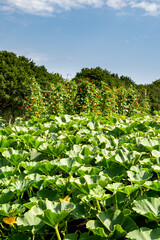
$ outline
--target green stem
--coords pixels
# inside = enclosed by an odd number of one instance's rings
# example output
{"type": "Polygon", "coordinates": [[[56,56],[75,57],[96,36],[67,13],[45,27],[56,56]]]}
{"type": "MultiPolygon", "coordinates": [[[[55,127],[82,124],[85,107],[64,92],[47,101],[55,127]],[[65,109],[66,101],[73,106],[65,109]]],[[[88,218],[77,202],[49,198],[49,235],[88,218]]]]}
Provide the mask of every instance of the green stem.
{"type": "Polygon", "coordinates": [[[33,235],[32,240],[35,240],[35,235],[33,235]]]}
{"type": "Polygon", "coordinates": [[[65,231],[66,235],[68,232],[68,228],[67,221],[65,221],[65,231]]]}
{"type": "Polygon", "coordinates": [[[98,211],[101,212],[101,208],[100,204],[98,200],[96,200],[98,211]]]}
{"type": "Polygon", "coordinates": [[[141,186],[140,185],[140,189],[141,197],[143,195],[143,191],[141,186]]]}
{"type": "Polygon", "coordinates": [[[58,228],[58,223],[55,227],[55,229],[57,237],[58,240],[62,240],[61,239],[58,228]]]}
{"type": "Polygon", "coordinates": [[[0,224],[2,228],[3,229],[8,231],[8,228],[4,227],[2,223],[0,223],[0,224]]]}
{"type": "Polygon", "coordinates": [[[118,209],[118,204],[117,197],[117,193],[115,193],[115,199],[116,209],[118,209]]]}

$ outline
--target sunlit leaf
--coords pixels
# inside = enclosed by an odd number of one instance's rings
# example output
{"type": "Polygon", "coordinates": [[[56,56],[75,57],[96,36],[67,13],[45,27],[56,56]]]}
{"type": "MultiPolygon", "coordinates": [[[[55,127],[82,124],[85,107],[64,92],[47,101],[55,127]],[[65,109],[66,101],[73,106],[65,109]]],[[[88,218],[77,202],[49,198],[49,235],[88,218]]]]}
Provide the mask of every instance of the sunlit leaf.
{"type": "Polygon", "coordinates": [[[144,187],[157,191],[160,191],[160,180],[156,180],[154,181],[148,181],[143,184],[144,187]]]}
{"type": "Polygon", "coordinates": [[[44,223],[54,228],[56,225],[58,223],[64,219],[75,207],[74,204],[66,201],[61,201],[57,203],[55,202],[53,203],[48,200],[45,200],[40,207],[42,210],[43,208],[43,214],[37,215],[44,223]]]}
{"type": "Polygon", "coordinates": [[[86,227],[96,235],[98,235],[102,237],[107,238],[109,231],[108,233],[108,229],[105,228],[103,224],[99,221],[95,220],[90,220],[89,222],[88,220],[86,227]]]}
{"type": "Polygon", "coordinates": [[[151,151],[153,157],[160,158],[160,151],[154,150],[151,151]]]}
{"type": "Polygon", "coordinates": [[[130,168],[130,171],[127,171],[127,176],[128,174],[129,179],[131,182],[135,182],[136,184],[136,182],[143,183],[152,177],[152,175],[149,171],[143,170],[141,166],[134,166],[130,168]]]}
{"type": "Polygon", "coordinates": [[[160,239],[160,230],[159,228],[155,229],[151,229],[144,227],[142,227],[142,228],[138,230],[139,229],[130,232],[127,234],[127,238],[135,240],[156,240],[160,239]]]}
{"type": "Polygon", "coordinates": [[[135,222],[129,217],[124,215],[121,211],[117,210],[110,209],[104,212],[98,213],[97,216],[104,226],[115,235],[115,239],[118,238],[125,236],[128,232],[132,231],[138,228],[135,222]]]}
{"type": "Polygon", "coordinates": [[[11,148],[9,148],[9,149],[5,151],[2,153],[3,157],[4,157],[11,163],[15,166],[17,166],[20,162],[25,160],[29,155],[30,154],[26,151],[22,150],[15,150],[11,148]]]}
{"type": "Polygon", "coordinates": [[[24,207],[22,205],[18,204],[13,204],[11,205],[8,203],[4,204],[1,204],[0,207],[0,215],[10,217],[15,216],[20,213],[24,211],[24,207]]]}
{"type": "Polygon", "coordinates": [[[22,228],[23,231],[23,229],[26,230],[31,230],[33,234],[34,233],[38,231],[38,230],[44,226],[44,225],[40,218],[39,218],[35,215],[33,214],[31,210],[30,210],[23,215],[25,216],[17,217],[16,224],[22,228]]]}
{"type": "Polygon", "coordinates": [[[160,220],[160,198],[149,197],[145,199],[136,200],[133,206],[133,210],[140,214],[145,216],[150,219],[155,220],[160,220]]]}

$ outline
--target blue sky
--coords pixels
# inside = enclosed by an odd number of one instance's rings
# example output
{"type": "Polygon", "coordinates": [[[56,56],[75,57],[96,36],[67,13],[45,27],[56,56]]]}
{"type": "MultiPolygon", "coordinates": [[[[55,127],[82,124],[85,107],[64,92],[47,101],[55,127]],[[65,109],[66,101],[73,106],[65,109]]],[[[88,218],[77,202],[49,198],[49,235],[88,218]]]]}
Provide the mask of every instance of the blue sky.
{"type": "Polygon", "coordinates": [[[75,76],[76,72],[80,72],[84,67],[92,68],[100,66],[102,69],[106,69],[112,73],[116,73],[120,76],[122,75],[130,77],[134,81],[139,84],[145,84],[150,83],[160,78],[160,16],[160,0],[63,0],[0,0],[0,51],[5,50],[30,58],[38,65],[44,65],[49,72],[56,72],[60,74],[65,78],[71,79],[75,76]]]}

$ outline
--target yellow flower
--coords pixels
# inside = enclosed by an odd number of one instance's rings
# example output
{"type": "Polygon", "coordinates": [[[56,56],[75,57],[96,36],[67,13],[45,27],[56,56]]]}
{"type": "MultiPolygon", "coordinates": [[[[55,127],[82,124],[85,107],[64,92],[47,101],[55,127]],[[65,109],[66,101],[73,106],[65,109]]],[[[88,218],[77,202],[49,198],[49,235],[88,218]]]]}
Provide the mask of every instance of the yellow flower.
{"type": "Polygon", "coordinates": [[[11,227],[15,222],[16,216],[12,217],[7,217],[3,218],[3,220],[5,223],[10,225],[11,227]]]}
{"type": "Polygon", "coordinates": [[[59,200],[61,201],[65,201],[69,202],[69,196],[67,196],[63,199],[60,198],[59,200]]]}

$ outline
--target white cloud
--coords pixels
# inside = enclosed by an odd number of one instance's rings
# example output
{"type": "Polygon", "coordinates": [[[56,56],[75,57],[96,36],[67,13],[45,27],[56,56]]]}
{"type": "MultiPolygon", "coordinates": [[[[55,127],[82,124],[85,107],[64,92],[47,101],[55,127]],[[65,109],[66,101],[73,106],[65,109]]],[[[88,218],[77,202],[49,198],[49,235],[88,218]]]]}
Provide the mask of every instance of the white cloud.
{"type": "Polygon", "coordinates": [[[40,0],[7,0],[8,5],[14,9],[19,9],[25,12],[33,14],[41,14],[39,15],[47,14],[51,14],[53,12],[53,8],[51,4],[50,6],[50,1],[40,0]]]}
{"type": "Polygon", "coordinates": [[[127,6],[127,2],[124,0],[109,0],[106,2],[107,6],[117,9],[119,9],[123,7],[126,7],[127,6]]]}
{"type": "Polygon", "coordinates": [[[156,4],[156,2],[152,2],[142,1],[141,2],[133,3],[131,6],[134,8],[142,8],[147,13],[150,15],[158,15],[160,10],[160,2],[158,5],[158,1],[156,4]]]}
{"type": "Polygon", "coordinates": [[[144,13],[152,15],[156,15],[160,14],[160,0],[0,0],[0,9],[3,11],[15,11],[19,10],[27,13],[39,15],[51,15],[56,12],[58,12],[64,10],[69,10],[77,8],[92,7],[98,8],[106,6],[114,9],[118,11],[125,8],[127,9],[127,12],[132,10],[133,8],[136,9],[141,9],[145,12],[144,13]]]}

